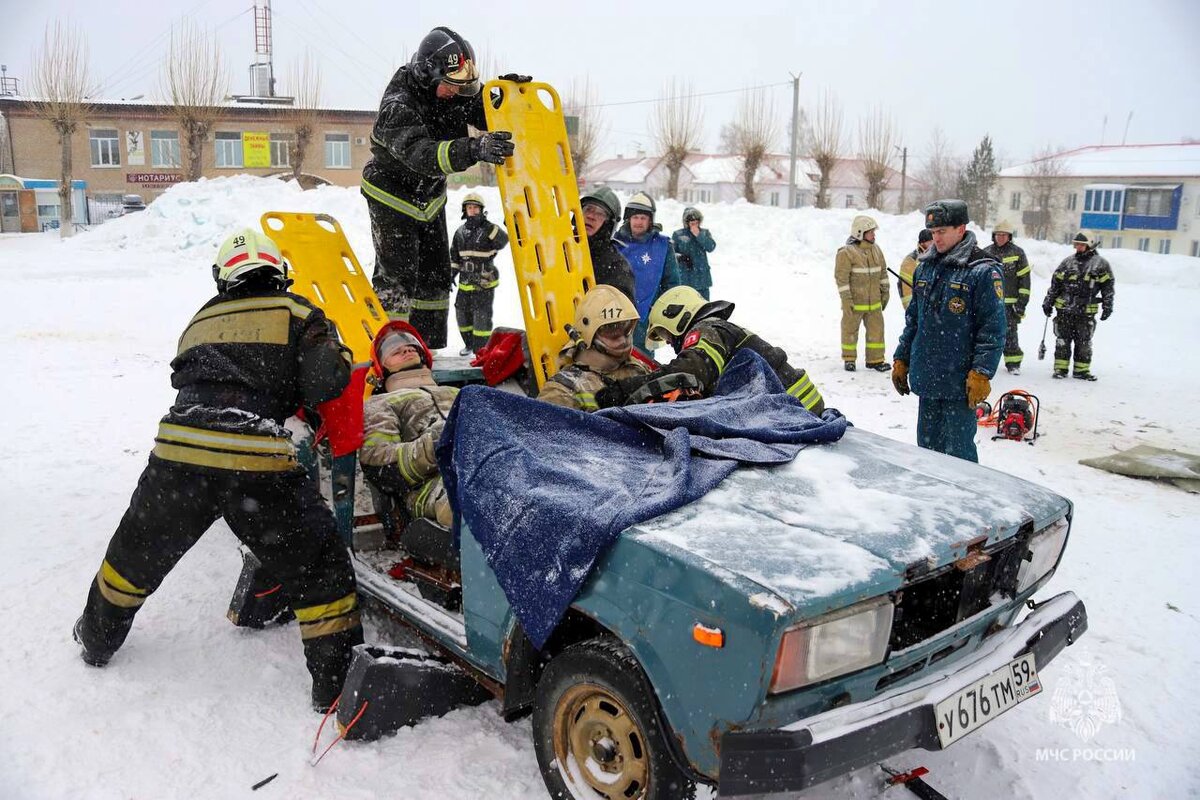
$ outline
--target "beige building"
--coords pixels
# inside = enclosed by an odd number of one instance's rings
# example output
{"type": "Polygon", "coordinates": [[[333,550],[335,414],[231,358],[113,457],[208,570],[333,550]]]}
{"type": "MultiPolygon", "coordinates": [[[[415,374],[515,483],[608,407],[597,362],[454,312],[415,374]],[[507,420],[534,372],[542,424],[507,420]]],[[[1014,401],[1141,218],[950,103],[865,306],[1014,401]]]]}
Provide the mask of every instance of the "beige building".
{"type": "Polygon", "coordinates": [[[1026,235],[1067,242],[1080,229],[1094,236],[1101,247],[1200,257],[1200,142],[1095,146],[1079,148],[1002,170],[997,181],[997,199],[989,209],[989,224],[1004,219],[1016,224],[1026,235]]]}
{"type": "MultiPolygon", "coordinates": [[[[82,183],[88,201],[86,209],[76,209],[76,221],[96,223],[119,211],[123,195],[137,194],[148,204],[171,185],[184,179],[184,142],[168,105],[141,101],[97,102],[91,115],[72,137],[73,179],[82,183]]],[[[278,102],[235,102],[224,107],[204,146],[202,176],[210,178],[241,173],[267,176],[291,173],[294,156],[294,109],[278,102]]],[[[370,157],[369,138],[376,115],[375,110],[321,109],[302,171],[310,180],[342,186],[358,186],[364,164],[370,157]]],[[[60,177],[61,148],[57,136],[49,124],[38,117],[30,100],[17,96],[0,96],[0,173],[41,184],[60,177]]],[[[36,201],[40,216],[57,212],[54,194],[42,190],[36,201]]],[[[8,180],[10,192],[16,181],[8,180]]]]}

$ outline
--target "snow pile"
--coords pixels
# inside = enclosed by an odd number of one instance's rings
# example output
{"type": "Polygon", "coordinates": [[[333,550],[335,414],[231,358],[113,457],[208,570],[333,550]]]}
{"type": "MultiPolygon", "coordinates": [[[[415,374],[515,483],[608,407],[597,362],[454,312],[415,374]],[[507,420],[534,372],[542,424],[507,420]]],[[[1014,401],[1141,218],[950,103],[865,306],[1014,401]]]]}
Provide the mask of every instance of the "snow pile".
{"type": "MultiPolygon", "coordinates": [[[[526,721],[506,725],[493,704],[452,713],[376,743],[341,745],[315,770],[306,761],[319,720],[307,709],[308,681],[294,624],[260,633],[233,629],[223,616],[241,563],[231,533],[220,523],[190,551],[141,612],[128,642],[104,671],[83,666],[69,632],[153,443],[155,425],[173,397],[168,378],[179,332],[213,290],[208,268],[220,238],[269,210],[323,211],[339,219],[365,268],[373,262],[365,202],[352,188],[304,191],[276,180],[238,177],[175,186],[147,209],[62,243],[54,234],[0,237],[0,272],[8,300],[0,325],[0,372],[7,380],[0,404],[8,446],[0,491],[6,521],[0,535],[0,603],[12,617],[0,655],[1,798],[233,797],[274,772],[280,777],[257,793],[268,797],[465,797],[501,800],[544,796],[526,721]]],[[[1200,657],[1200,600],[1194,575],[1200,496],[1079,466],[1077,460],[1142,443],[1200,453],[1199,372],[1189,346],[1200,337],[1196,259],[1107,250],[1116,275],[1116,313],[1098,326],[1093,363],[1100,382],[1050,381],[1050,361],[1035,360],[1044,320],[1035,308],[1020,329],[1027,360],[1023,376],[998,375],[992,393],[1025,388],[1043,400],[1042,437],[1034,447],[978,437],[983,465],[1037,482],[1075,501],[1074,524],[1064,563],[1042,597],[1071,588],[1089,605],[1089,633],[1041,674],[1047,691],[944,752],[906,754],[890,761],[901,767],[929,766],[932,783],[949,796],[1072,797],[1182,797],[1200,793],[1200,697],[1193,688],[1200,657]],[[1112,717],[1114,697],[1124,715],[1112,717]]],[[[718,246],[712,256],[715,296],[736,301],[735,319],[784,349],[812,374],[827,401],[865,429],[912,443],[917,402],[894,394],[888,375],[842,371],[833,258],[857,212],[771,209],[740,203],[702,207],[718,246]]],[[[880,243],[892,267],[914,246],[921,217],[878,214],[880,243]]],[[[880,798],[879,770],[872,766],[806,793],[810,797],[880,798]]],[[[1051,270],[1071,249],[1019,239],[1034,263],[1033,304],[1041,304],[1051,270]]],[[[502,255],[496,324],[521,324],[507,249],[502,255]]],[[[903,322],[895,298],[885,312],[889,355],[903,322]]],[[[663,200],[659,217],[668,233],[678,226],[684,204],[663,200]]],[[[483,189],[493,220],[501,218],[496,190],[483,189]]],[[[462,190],[450,196],[448,224],[455,227],[462,190]]],[[[860,499],[863,517],[892,511],[860,499]]],[[[372,623],[367,639],[388,642],[388,631],[372,623]]],[[[830,508],[855,508],[853,497],[830,508]]]]}

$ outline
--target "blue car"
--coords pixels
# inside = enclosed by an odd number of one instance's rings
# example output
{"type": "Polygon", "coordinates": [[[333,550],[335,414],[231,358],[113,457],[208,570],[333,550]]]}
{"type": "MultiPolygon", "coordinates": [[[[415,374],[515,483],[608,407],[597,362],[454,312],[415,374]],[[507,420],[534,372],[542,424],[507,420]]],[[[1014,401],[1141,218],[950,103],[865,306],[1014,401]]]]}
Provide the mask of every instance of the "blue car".
{"type": "MultiPolygon", "coordinates": [[[[537,651],[524,634],[478,544],[467,528],[454,552],[399,562],[384,538],[355,556],[360,592],[375,598],[440,654],[456,662],[497,698],[509,720],[531,714],[536,754],[549,794],[557,798],[672,798],[693,796],[695,784],[715,785],[724,796],[801,790],[909,749],[943,750],[1041,691],[1040,672],[1088,628],[1084,605],[1071,591],[1032,600],[1053,575],[1068,540],[1073,505],[1055,493],[1004,473],[851,428],[838,443],[807,447],[787,466],[740,468],[701,500],[626,530],[597,565],[545,646],[537,651]]],[[[373,528],[390,524],[384,512],[373,528]]]]}

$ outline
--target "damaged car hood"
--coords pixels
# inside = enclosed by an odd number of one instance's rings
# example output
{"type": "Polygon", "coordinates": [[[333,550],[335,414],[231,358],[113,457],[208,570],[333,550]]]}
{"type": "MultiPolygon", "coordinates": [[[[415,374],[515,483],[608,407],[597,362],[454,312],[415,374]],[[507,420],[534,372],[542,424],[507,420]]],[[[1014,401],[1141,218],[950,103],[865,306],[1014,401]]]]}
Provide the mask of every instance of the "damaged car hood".
{"type": "Polygon", "coordinates": [[[1067,513],[1071,505],[1065,498],[1033,483],[983,466],[852,428],[837,444],[806,447],[790,464],[777,467],[741,468],[699,501],[630,528],[625,537],[690,561],[719,575],[750,580],[810,616],[900,587],[909,569],[938,568],[966,555],[966,545],[985,537],[988,544],[1011,537],[1027,522],[1039,529],[1067,513]]]}

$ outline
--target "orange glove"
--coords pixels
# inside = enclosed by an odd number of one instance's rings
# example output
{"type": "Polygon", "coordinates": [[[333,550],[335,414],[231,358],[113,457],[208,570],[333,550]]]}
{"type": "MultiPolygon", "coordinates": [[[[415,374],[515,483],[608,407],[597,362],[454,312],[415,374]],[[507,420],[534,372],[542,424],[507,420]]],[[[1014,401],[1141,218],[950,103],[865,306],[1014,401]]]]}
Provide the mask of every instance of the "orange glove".
{"type": "Polygon", "coordinates": [[[906,362],[898,359],[894,359],[892,365],[892,382],[897,392],[901,395],[908,395],[911,391],[908,381],[908,375],[909,369],[906,362]]]}
{"type": "Polygon", "coordinates": [[[986,399],[990,393],[990,380],[981,373],[972,370],[967,373],[966,383],[967,405],[973,408],[980,402],[986,399]]]}

